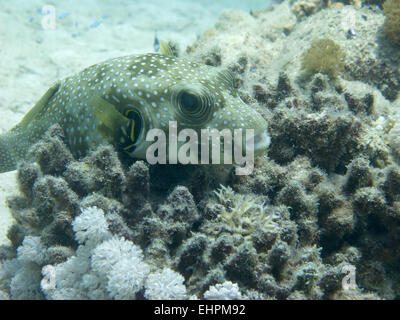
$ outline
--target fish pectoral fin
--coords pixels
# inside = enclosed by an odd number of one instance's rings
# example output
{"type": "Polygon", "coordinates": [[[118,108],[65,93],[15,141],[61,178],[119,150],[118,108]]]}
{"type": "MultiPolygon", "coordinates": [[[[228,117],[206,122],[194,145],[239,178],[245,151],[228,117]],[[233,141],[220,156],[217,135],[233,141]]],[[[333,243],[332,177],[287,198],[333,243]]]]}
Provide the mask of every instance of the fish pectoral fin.
{"type": "Polygon", "coordinates": [[[100,97],[91,97],[90,104],[93,109],[95,117],[104,125],[100,129],[101,133],[108,138],[114,139],[120,135],[121,131],[128,127],[130,122],[130,119],[124,116],[116,109],[114,105],[104,99],[100,97]]]}
{"type": "Polygon", "coordinates": [[[13,154],[13,147],[12,149],[13,144],[9,142],[12,141],[9,136],[5,135],[1,135],[0,138],[0,173],[11,171],[16,169],[17,167],[17,162],[13,154]]]}
{"type": "Polygon", "coordinates": [[[235,77],[233,72],[231,70],[227,69],[221,69],[220,71],[219,69],[218,75],[217,73],[219,79],[223,81],[223,84],[227,83],[228,84],[227,88],[230,89],[234,87],[234,81],[235,77]]]}
{"type": "Polygon", "coordinates": [[[160,53],[164,55],[174,57],[174,54],[171,48],[166,41],[162,40],[160,42],[160,53]]]}

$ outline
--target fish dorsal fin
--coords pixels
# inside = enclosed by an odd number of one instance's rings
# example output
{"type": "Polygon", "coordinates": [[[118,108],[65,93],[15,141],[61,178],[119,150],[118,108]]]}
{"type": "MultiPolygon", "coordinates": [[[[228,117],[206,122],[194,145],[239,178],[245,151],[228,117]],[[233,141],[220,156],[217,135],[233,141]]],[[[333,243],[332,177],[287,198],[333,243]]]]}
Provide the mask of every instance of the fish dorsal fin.
{"type": "Polygon", "coordinates": [[[53,84],[39,100],[32,109],[28,112],[17,126],[22,128],[26,127],[30,123],[39,117],[41,113],[44,113],[44,111],[47,107],[50,100],[59,89],[61,82],[57,82],[53,84]]]}
{"type": "Polygon", "coordinates": [[[130,119],[124,116],[116,109],[114,105],[102,98],[97,96],[93,96],[90,103],[93,110],[95,116],[104,126],[101,131],[103,134],[109,138],[113,138],[119,133],[121,129],[126,127],[130,124],[130,119]]]}
{"type": "Polygon", "coordinates": [[[160,40],[160,53],[167,56],[171,56],[174,57],[174,56],[173,52],[171,48],[166,41],[162,40],[160,40]]]}

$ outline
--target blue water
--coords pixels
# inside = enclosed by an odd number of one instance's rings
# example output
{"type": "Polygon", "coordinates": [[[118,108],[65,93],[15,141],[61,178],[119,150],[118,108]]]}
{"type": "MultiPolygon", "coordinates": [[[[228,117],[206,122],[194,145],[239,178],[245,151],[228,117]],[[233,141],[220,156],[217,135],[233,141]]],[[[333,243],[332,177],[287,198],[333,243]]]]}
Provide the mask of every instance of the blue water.
{"type": "MultiPolygon", "coordinates": [[[[78,38],[90,30],[102,26],[109,29],[131,28],[133,43],[138,37],[136,32],[141,31],[140,36],[150,37],[150,33],[159,32],[162,38],[168,38],[176,40],[184,45],[191,43],[207,29],[213,26],[218,17],[224,10],[235,9],[247,11],[264,9],[272,4],[274,0],[226,0],[222,1],[204,0],[200,1],[192,0],[177,0],[169,1],[155,0],[151,1],[143,0],[124,0],[110,1],[106,0],[81,2],[76,0],[68,1],[53,1],[49,4],[42,1],[31,0],[33,1],[24,1],[22,6],[14,6],[12,10],[14,14],[26,14],[26,20],[34,27],[43,26],[43,19],[50,23],[50,29],[64,29],[72,38],[78,38]]],[[[143,43],[139,41],[135,49],[141,51],[149,47],[143,48],[143,43]]],[[[99,37],[90,39],[94,41],[99,41],[99,37]]]]}

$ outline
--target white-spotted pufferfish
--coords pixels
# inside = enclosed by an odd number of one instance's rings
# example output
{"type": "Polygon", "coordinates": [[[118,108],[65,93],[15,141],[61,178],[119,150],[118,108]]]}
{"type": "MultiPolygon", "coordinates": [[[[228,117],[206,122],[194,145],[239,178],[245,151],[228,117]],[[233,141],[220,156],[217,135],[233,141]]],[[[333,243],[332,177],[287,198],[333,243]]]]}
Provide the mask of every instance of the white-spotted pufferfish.
{"type": "Polygon", "coordinates": [[[254,149],[256,154],[265,150],[269,144],[269,138],[267,132],[267,123],[261,115],[242,101],[234,88],[232,75],[229,71],[174,57],[164,42],[161,47],[161,53],[128,56],[116,58],[91,66],[81,72],[57,82],[45,93],[37,103],[14,128],[0,136],[0,173],[16,169],[18,162],[25,159],[29,148],[40,139],[49,127],[57,123],[61,126],[65,133],[66,141],[72,152],[78,158],[86,155],[88,150],[92,149],[106,141],[125,151],[133,158],[146,159],[146,148],[152,143],[145,140],[146,134],[152,128],[162,129],[168,138],[168,121],[176,121],[178,125],[178,132],[186,127],[199,131],[204,128],[226,129],[254,129],[254,149]]]}

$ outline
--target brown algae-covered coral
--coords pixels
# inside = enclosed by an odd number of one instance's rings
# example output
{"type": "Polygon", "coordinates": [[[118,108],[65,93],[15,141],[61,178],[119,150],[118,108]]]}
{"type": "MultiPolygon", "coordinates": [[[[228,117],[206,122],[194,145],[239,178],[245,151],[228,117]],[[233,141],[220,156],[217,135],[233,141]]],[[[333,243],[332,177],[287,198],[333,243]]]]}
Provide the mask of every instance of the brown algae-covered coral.
{"type": "Polygon", "coordinates": [[[386,0],[383,5],[383,10],[386,17],[383,27],[385,33],[389,40],[395,44],[400,45],[400,0],[386,0]]]}
{"type": "Polygon", "coordinates": [[[311,74],[320,73],[326,74],[332,78],[336,78],[339,73],[343,70],[344,64],[345,55],[341,47],[331,39],[321,39],[313,42],[310,48],[305,51],[302,58],[302,68],[307,72],[311,74]]]}

